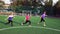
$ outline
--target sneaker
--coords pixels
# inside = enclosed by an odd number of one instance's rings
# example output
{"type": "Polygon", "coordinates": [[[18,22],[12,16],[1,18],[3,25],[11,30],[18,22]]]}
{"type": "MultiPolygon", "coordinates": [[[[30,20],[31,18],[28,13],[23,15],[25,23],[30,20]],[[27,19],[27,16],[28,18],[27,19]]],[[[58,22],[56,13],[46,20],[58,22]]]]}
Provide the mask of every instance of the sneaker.
{"type": "Polygon", "coordinates": [[[28,26],[31,27],[31,25],[28,26]]]}
{"type": "Polygon", "coordinates": [[[39,23],[38,22],[38,24],[39,24],[39,23]]]}
{"type": "Polygon", "coordinates": [[[22,23],[21,25],[23,25],[22,23]]]}
{"type": "Polygon", "coordinates": [[[45,24],[44,27],[46,26],[45,24]]]}

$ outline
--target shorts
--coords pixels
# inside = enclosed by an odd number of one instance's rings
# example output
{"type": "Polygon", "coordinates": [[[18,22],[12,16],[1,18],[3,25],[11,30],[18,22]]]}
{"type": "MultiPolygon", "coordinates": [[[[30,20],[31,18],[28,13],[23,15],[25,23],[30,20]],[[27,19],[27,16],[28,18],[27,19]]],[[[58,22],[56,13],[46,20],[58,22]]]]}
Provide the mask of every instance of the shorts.
{"type": "Polygon", "coordinates": [[[30,20],[26,20],[26,22],[30,22],[30,20]]]}
{"type": "Polygon", "coordinates": [[[43,19],[42,17],[40,22],[45,22],[44,17],[43,19]]]}
{"type": "Polygon", "coordinates": [[[12,20],[8,20],[10,22],[14,22],[12,20]]]}

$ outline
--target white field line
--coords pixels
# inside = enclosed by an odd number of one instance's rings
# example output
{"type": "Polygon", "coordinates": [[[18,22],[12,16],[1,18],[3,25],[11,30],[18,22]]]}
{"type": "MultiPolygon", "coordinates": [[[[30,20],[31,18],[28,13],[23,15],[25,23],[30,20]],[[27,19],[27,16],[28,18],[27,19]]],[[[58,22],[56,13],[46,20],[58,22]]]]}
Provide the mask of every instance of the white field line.
{"type": "Polygon", "coordinates": [[[11,29],[22,28],[42,28],[50,30],[56,31],[60,32],[60,30],[59,29],[49,28],[45,27],[35,26],[28,27],[30,26],[18,26],[16,27],[12,27],[4,28],[0,29],[0,31],[2,31],[11,29]]]}

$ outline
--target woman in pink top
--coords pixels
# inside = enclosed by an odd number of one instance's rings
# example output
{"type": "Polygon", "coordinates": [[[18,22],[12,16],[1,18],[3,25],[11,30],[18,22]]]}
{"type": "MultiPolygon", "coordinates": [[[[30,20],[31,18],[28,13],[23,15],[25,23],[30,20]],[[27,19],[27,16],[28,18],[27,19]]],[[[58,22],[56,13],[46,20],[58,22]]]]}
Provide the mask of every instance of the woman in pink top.
{"type": "Polygon", "coordinates": [[[25,23],[24,23],[21,25],[29,23],[29,26],[31,26],[30,15],[28,13],[25,18],[25,23]]]}

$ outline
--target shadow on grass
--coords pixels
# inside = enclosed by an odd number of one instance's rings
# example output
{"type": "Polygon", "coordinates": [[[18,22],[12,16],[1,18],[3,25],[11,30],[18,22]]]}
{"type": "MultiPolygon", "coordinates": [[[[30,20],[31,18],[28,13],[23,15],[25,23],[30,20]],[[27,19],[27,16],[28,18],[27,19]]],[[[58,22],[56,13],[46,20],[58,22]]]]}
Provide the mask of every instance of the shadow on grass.
{"type": "Polygon", "coordinates": [[[0,23],[5,24],[5,22],[0,20],[0,23]]]}
{"type": "Polygon", "coordinates": [[[14,21],[12,22],[20,25],[26,21],[20,20],[22,21],[14,21]]]}
{"type": "MultiPolygon", "coordinates": [[[[13,23],[15,23],[21,25],[22,22],[13,21],[13,23]]],[[[0,19],[0,23],[4,24],[4,25],[8,22],[1,21],[0,19]]]]}
{"type": "Polygon", "coordinates": [[[21,24],[21,22],[13,21],[13,23],[20,24],[21,24]]]}

